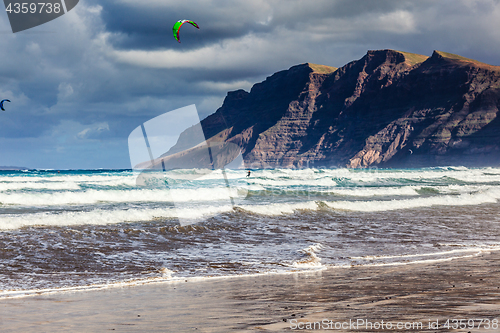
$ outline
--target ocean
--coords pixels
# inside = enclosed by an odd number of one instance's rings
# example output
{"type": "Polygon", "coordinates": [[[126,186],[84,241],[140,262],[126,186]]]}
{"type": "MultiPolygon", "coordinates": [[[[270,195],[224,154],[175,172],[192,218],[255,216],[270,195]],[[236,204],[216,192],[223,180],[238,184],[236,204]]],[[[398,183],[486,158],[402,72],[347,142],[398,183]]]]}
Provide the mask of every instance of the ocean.
{"type": "Polygon", "coordinates": [[[252,170],[249,177],[246,170],[177,170],[157,174],[138,185],[139,172],[130,170],[60,170],[0,171],[0,298],[24,297],[41,293],[96,289],[147,283],[165,283],[258,274],[284,274],[363,265],[402,265],[425,261],[448,260],[500,249],[500,168],[441,167],[417,169],[274,169],[252,170]]]}

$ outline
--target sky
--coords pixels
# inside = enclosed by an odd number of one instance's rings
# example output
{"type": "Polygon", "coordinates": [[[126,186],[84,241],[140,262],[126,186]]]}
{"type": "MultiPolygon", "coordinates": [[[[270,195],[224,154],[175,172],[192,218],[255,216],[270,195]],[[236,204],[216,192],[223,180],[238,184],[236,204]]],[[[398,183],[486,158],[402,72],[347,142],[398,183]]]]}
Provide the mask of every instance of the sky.
{"type": "Polygon", "coordinates": [[[500,0],[281,0],[80,0],[79,4],[67,14],[40,26],[13,34],[5,11],[0,14],[0,99],[9,99],[12,103],[5,103],[6,112],[0,111],[0,166],[20,166],[39,169],[66,169],[131,168],[127,137],[137,126],[168,111],[195,104],[202,118],[216,111],[229,91],[249,88],[276,72],[306,62],[339,67],[364,56],[368,50],[392,49],[431,56],[433,49],[448,52],[500,66],[500,0]],[[200,26],[200,30],[188,25],[181,27],[181,44],[172,37],[172,26],[179,19],[191,19],[200,26]]]}

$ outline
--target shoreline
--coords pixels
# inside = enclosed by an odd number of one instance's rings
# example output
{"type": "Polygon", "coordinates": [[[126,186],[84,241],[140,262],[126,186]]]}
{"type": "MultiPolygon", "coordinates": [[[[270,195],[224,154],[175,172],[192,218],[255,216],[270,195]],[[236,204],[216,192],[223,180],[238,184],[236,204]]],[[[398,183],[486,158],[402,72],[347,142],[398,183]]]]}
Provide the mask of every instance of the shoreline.
{"type": "MultiPolygon", "coordinates": [[[[359,266],[283,274],[271,274],[255,276],[238,276],[228,279],[212,279],[190,283],[154,283],[80,292],[67,292],[0,300],[1,327],[3,332],[31,331],[139,331],[158,332],[173,331],[177,332],[194,331],[200,332],[253,331],[267,332],[289,330],[294,326],[307,328],[307,324],[327,320],[333,323],[360,319],[376,322],[422,322],[426,324],[438,320],[441,325],[447,319],[462,318],[467,319],[482,318],[491,320],[500,318],[500,251],[482,253],[477,256],[430,263],[420,263],[392,266],[359,266]]],[[[480,327],[476,321],[471,332],[493,332],[480,327]]],[[[337,331],[369,332],[378,330],[354,329],[335,330],[337,331]]],[[[445,328],[433,329],[420,332],[449,331],[445,328]]]]}
{"type": "MultiPolygon", "coordinates": [[[[42,289],[12,290],[0,290],[0,301],[20,298],[58,294],[81,292],[100,291],[110,289],[133,287],[154,284],[176,284],[188,282],[191,283],[198,283],[208,281],[267,276],[275,276],[295,274],[311,274],[319,271],[343,269],[350,269],[356,267],[386,267],[424,264],[424,265],[469,258],[480,256],[484,253],[500,251],[500,248],[496,247],[487,250],[469,249],[449,252],[458,252],[465,253],[461,256],[432,259],[423,259],[415,261],[386,263],[374,263],[346,266],[327,266],[319,265],[308,269],[306,268],[287,271],[276,271],[218,276],[207,276],[183,277],[171,276],[172,272],[166,273],[162,276],[132,279],[108,283],[88,285],[64,287],[58,287],[42,289]],[[471,254],[464,254],[469,252],[476,252],[471,254]]],[[[407,257],[430,257],[447,253],[410,255],[407,257]]]]}

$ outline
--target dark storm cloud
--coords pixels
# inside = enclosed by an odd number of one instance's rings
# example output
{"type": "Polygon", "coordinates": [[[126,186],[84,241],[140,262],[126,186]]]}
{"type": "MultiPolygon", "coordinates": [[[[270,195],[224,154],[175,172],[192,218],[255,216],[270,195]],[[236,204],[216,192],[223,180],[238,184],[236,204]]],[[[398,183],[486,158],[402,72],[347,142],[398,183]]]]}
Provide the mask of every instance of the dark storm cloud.
{"type": "MultiPolygon", "coordinates": [[[[228,90],[250,89],[251,85],[278,71],[299,63],[310,62],[339,67],[364,55],[368,49],[390,48],[428,55],[435,49],[458,54],[496,65],[500,65],[500,4],[494,0],[418,0],[320,0],[310,1],[288,0],[222,0],[218,1],[122,0],[81,0],[77,7],[63,17],[26,32],[0,34],[3,46],[0,52],[0,98],[10,98],[12,102],[7,112],[1,114],[0,139],[3,144],[2,157],[10,159],[0,164],[17,164],[35,167],[48,153],[54,160],[42,167],[128,167],[127,139],[129,132],[142,123],[165,112],[194,103],[203,117],[219,108],[228,90]],[[200,31],[190,26],[183,27],[180,45],[172,36],[172,24],[179,19],[192,19],[200,25],[200,31]]],[[[0,20],[0,31],[10,31],[5,14],[0,20]]]]}
{"type": "Polygon", "coordinates": [[[182,35],[188,36],[193,43],[184,45],[185,49],[203,46],[225,39],[242,37],[250,32],[269,32],[272,28],[256,21],[259,15],[253,15],[248,12],[243,15],[238,8],[239,3],[226,3],[222,6],[210,1],[200,2],[179,2],[175,4],[171,2],[133,2],[116,0],[98,3],[103,7],[102,18],[108,31],[117,34],[110,38],[110,42],[117,48],[136,48],[147,49],[179,47],[173,38],[172,29],[173,23],[180,19],[191,19],[195,21],[202,27],[201,32],[194,29],[183,28],[182,35]]]}
{"type": "MultiPolygon", "coordinates": [[[[108,31],[119,34],[114,36],[111,40],[117,48],[138,48],[147,49],[176,47],[177,42],[171,38],[171,28],[174,22],[180,19],[186,18],[194,20],[202,27],[202,32],[192,32],[188,29],[182,32],[196,42],[197,47],[203,46],[226,39],[242,37],[249,34],[271,33],[276,29],[282,27],[295,28],[303,24],[312,25],[321,24],[320,19],[342,18],[346,19],[371,14],[377,14],[389,12],[401,9],[410,9],[415,6],[413,1],[396,1],[392,0],[378,1],[354,0],[317,0],[313,2],[287,0],[277,1],[186,1],[182,2],[164,1],[145,1],[137,2],[117,0],[98,3],[103,7],[102,18],[108,31]]],[[[420,2],[420,5],[431,3],[425,0],[420,2]]]]}

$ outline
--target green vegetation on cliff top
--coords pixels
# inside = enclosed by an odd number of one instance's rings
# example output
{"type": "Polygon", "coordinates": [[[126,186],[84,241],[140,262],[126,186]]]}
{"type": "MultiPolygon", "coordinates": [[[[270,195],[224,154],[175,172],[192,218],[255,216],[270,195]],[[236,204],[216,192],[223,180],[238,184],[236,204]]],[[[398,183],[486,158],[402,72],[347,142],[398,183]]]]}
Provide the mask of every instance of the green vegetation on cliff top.
{"type": "Polygon", "coordinates": [[[396,51],[404,55],[406,60],[405,62],[412,66],[423,62],[429,58],[428,56],[406,52],[396,51]]]}
{"type": "Polygon", "coordinates": [[[306,64],[316,73],[322,74],[326,74],[335,72],[338,68],[329,66],[316,64],[308,63],[306,64]]]}
{"type": "MultiPolygon", "coordinates": [[[[493,66],[488,64],[472,59],[471,59],[454,54],[435,50],[434,53],[442,57],[443,58],[455,61],[470,63],[477,64],[475,65],[493,66]]],[[[492,67],[496,67],[498,66],[494,66],[492,67]]]]}

